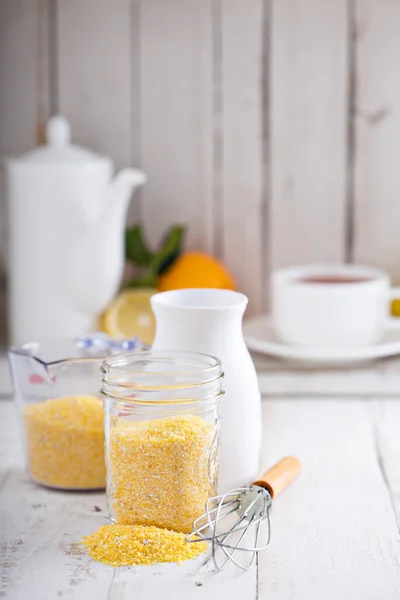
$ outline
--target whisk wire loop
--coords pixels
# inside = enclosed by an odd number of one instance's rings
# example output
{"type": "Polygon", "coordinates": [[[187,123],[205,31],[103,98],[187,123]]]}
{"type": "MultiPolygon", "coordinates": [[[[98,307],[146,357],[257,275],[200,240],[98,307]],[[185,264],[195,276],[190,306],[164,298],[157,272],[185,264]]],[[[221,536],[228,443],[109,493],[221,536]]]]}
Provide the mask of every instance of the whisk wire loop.
{"type": "Polygon", "coordinates": [[[272,500],[268,491],[257,486],[253,486],[249,488],[238,488],[229,492],[209,499],[206,504],[204,514],[196,519],[193,525],[193,531],[185,538],[190,542],[207,541],[211,542],[211,553],[207,561],[212,558],[217,571],[223,570],[230,561],[243,570],[249,570],[254,563],[256,553],[266,548],[270,540],[270,531],[269,514],[272,504],[272,500]],[[263,520],[267,521],[268,529],[267,540],[265,544],[260,545],[261,527],[263,520]],[[218,526],[222,521],[233,517],[236,512],[237,516],[229,527],[223,531],[218,531],[218,526]],[[251,553],[249,560],[238,560],[238,551],[241,557],[251,553]]]}
{"type": "Polygon", "coordinates": [[[205,565],[212,557],[217,571],[223,570],[229,562],[244,570],[250,569],[254,563],[257,553],[266,549],[271,540],[270,512],[272,507],[272,500],[299,476],[301,469],[301,463],[295,457],[285,457],[265,472],[259,480],[249,487],[241,487],[209,499],[205,506],[205,513],[194,521],[193,530],[186,538],[187,542],[211,541],[211,552],[207,559],[205,565]],[[226,519],[229,524],[225,529],[219,532],[219,527],[226,519]],[[262,538],[263,524],[267,526],[267,536],[262,538]]]}

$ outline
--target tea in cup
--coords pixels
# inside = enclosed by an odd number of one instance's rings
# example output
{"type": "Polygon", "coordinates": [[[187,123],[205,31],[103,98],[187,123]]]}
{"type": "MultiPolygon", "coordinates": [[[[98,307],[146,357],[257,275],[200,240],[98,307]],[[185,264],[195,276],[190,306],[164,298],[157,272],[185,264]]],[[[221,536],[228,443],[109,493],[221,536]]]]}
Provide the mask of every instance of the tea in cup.
{"type": "Polygon", "coordinates": [[[276,334],[282,342],[294,345],[321,348],[358,348],[374,344],[380,341],[389,323],[390,303],[393,297],[400,296],[400,288],[391,288],[389,274],[373,267],[344,264],[327,264],[289,267],[274,271],[271,278],[272,296],[272,324],[276,334]]]}

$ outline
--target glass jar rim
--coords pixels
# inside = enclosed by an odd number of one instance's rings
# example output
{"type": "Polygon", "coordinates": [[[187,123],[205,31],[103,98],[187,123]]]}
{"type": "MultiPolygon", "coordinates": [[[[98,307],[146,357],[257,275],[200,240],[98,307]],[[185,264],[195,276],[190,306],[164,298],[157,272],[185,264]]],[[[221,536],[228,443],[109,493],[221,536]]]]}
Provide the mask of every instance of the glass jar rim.
{"type": "MultiPolygon", "coordinates": [[[[102,366],[117,372],[134,375],[147,375],[151,376],[160,375],[176,375],[180,374],[191,375],[201,373],[208,377],[201,380],[200,384],[207,383],[220,378],[221,374],[221,362],[217,357],[203,353],[182,351],[168,351],[170,350],[156,352],[149,350],[143,351],[127,352],[109,356],[103,360],[102,366]],[[133,364],[143,360],[170,363],[174,361],[180,362],[189,361],[194,365],[197,363],[200,368],[195,369],[189,371],[187,370],[180,372],[175,370],[155,371],[150,371],[146,372],[122,366],[120,365],[127,361],[132,361],[133,364]],[[200,366],[202,360],[204,367],[200,366]]],[[[103,373],[108,371],[102,369],[103,373]]]]}
{"type": "Polygon", "coordinates": [[[161,400],[151,399],[150,404],[162,403],[167,397],[169,402],[182,402],[183,397],[189,402],[216,400],[221,394],[221,382],[223,375],[219,359],[213,356],[199,353],[178,351],[154,351],[125,353],[109,357],[103,361],[101,368],[103,375],[103,382],[102,394],[107,397],[122,399],[129,402],[131,391],[135,393],[135,402],[147,402],[144,397],[149,393],[158,393],[163,394],[161,400]],[[142,370],[138,367],[142,362],[142,370]]]}

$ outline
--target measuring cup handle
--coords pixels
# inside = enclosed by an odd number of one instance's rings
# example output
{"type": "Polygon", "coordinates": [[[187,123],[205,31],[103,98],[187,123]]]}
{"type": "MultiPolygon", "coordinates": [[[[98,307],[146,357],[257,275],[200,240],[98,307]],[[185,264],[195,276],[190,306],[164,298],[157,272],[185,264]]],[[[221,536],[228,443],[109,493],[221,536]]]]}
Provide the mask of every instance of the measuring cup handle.
{"type": "Polygon", "coordinates": [[[254,482],[254,484],[267,489],[273,499],[275,497],[280,493],[299,476],[301,469],[301,463],[297,458],[291,457],[285,457],[265,472],[260,479],[254,482]]]}

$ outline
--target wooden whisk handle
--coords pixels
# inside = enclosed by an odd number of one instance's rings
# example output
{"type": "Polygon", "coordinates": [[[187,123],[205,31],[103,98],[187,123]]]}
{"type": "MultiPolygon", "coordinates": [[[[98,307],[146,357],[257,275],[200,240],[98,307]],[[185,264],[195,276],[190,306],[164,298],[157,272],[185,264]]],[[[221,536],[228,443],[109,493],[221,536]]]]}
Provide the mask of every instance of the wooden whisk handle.
{"type": "Polygon", "coordinates": [[[301,471],[301,463],[297,458],[291,457],[285,457],[265,472],[260,479],[254,482],[254,484],[267,489],[273,499],[275,497],[280,493],[298,477],[301,471]]]}

